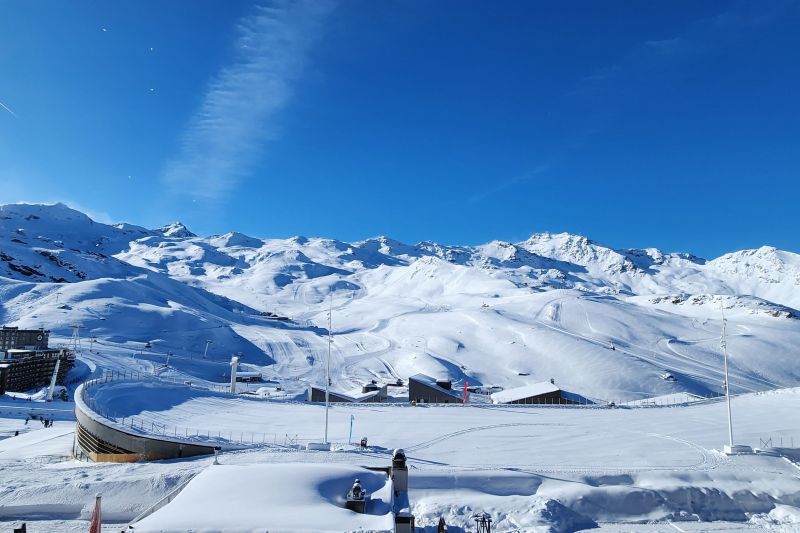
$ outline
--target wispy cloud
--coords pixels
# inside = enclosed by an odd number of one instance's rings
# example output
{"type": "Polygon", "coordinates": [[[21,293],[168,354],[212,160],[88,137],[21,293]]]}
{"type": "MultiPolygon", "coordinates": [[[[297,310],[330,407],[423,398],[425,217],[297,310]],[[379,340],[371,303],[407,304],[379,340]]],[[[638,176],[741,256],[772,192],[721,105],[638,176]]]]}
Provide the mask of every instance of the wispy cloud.
{"type": "Polygon", "coordinates": [[[17,119],[17,115],[7,106],[1,101],[0,102],[0,106],[13,116],[17,119]]]}
{"type": "Polygon", "coordinates": [[[690,24],[681,32],[669,38],[645,41],[634,47],[614,64],[603,67],[582,79],[570,95],[594,95],[597,91],[610,90],[616,91],[626,87],[630,90],[638,89],[638,83],[658,84],[679,75],[686,65],[713,57],[746,37],[752,32],[764,30],[790,10],[796,10],[796,3],[777,1],[764,4],[740,4],[729,10],[713,16],[696,20],[690,24]]]}
{"type": "Polygon", "coordinates": [[[502,180],[490,182],[478,190],[464,200],[469,204],[475,204],[480,203],[489,198],[506,190],[523,184],[528,182],[551,169],[551,164],[542,164],[534,168],[527,172],[502,180]]]}
{"type": "Polygon", "coordinates": [[[237,31],[235,60],[219,72],[210,83],[200,106],[190,121],[184,134],[179,155],[166,165],[162,179],[169,185],[202,200],[223,199],[249,171],[261,148],[269,141],[277,137],[276,115],[291,98],[295,81],[302,75],[309,50],[319,36],[321,23],[334,5],[328,0],[288,0],[256,6],[251,14],[240,21],[237,31]]]}

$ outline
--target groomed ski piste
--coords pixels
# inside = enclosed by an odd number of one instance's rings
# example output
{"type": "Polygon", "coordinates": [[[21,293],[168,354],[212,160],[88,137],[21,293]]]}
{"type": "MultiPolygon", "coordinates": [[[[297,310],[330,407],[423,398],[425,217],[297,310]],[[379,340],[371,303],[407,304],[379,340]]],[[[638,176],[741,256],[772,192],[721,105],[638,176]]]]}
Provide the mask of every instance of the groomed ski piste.
{"type": "MultiPolygon", "coordinates": [[[[28,531],[85,531],[96,493],[103,494],[104,531],[120,531],[140,515],[135,531],[325,531],[322,521],[333,531],[382,530],[387,516],[378,509],[362,520],[341,512],[344,492],[365,466],[387,466],[393,448],[405,448],[410,465],[409,500],[420,529],[430,532],[441,515],[453,531],[472,531],[474,512],[487,512],[494,518],[493,531],[797,531],[800,527],[800,471],[797,467],[800,347],[800,256],[771,248],[739,251],[711,260],[654,250],[615,250],[571,234],[538,234],[523,242],[462,247],[423,243],[411,246],[383,237],[354,243],[304,238],[261,240],[235,233],[199,238],[178,223],[158,230],[98,223],[65,206],[0,206],[0,320],[4,325],[51,329],[52,345],[70,345],[70,324],[82,324],[82,348],[67,385],[71,394],[88,379],[87,405],[102,423],[139,435],[222,447],[218,466],[211,456],[124,464],[82,462],[71,458],[75,429],[74,402],[44,402],[41,390],[0,398],[0,529],[27,523],[28,531]],[[324,385],[329,305],[333,309],[331,385],[342,392],[372,381],[387,385],[420,373],[489,391],[549,382],[596,403],[581,407],[489,405],[486,395],[473,394],[468,406],[409,405],[402,387],[391,387],[389,404],[334,405],[330,412],[331,452],[306,451],[304,444],[323,439],[324,408],[301,401],[309,385],[324,385]],[[722,308],[728,321],[734,441],[764,450],[755,455],[727,456],[719,451],[728,443],[720,339],[722,308]],[[263,383],[241,384],[237,397],[226,392],[232,353],[241,355],[240,370],[262,373],[263,383]],[[298,495],[290,502],[277,493],[280,487],[298,495]],[[55,420],[45,429],[31,414],[55,420]],[[366,435],[369,448],[354,445],[366,435]],[[296,517],[321,520],[295,524],[296,517]]],[[[375,480],[365,482],[382,502],[386,487],[375,480]]]]}

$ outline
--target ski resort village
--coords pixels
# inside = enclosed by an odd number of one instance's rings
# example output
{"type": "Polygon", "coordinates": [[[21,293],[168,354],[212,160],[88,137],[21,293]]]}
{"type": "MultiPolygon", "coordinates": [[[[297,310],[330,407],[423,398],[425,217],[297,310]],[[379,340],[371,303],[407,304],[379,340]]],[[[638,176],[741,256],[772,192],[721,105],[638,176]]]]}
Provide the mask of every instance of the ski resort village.
{"type": "Polygon", "coordinates": [[[305,532],[535,532],[800,531],[800,255],[771,248],[736,251],[714,259],[650,249],[613,249],[579,235],[539,233],[522,242],[495,241],[479,246],[409,245],[384,237],[349,243],[322,238],[259,239],[235,232],[201,238],[179,223],[152,230],[127,224],[106,225],[64,205],[9,204],[0,211],[0,530],[35,532],[305,532]]]}

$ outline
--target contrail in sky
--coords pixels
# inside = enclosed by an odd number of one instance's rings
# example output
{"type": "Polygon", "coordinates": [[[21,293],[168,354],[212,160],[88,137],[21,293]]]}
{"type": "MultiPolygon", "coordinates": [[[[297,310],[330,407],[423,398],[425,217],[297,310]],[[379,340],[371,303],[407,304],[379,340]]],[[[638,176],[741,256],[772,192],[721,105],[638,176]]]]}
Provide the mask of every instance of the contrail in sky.
{"type": "Polygon", "coordinates": [[[13,116],[17,119],[17,115],[8,107],[1,101],[0,102],[0,107],[1,107],[7,111],[13,116]]]}

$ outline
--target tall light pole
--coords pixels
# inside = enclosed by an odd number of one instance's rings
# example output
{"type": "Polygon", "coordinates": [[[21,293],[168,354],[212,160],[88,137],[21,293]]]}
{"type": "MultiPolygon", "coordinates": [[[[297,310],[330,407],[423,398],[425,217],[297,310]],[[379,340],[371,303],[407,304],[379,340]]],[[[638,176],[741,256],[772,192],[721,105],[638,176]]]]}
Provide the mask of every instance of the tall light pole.
{"type": "Polygon", "coordinates": [[[726,335],[726,327],[727,321],[724,315],[724,301],[721,302],[722,324],[722,328],[721,347],[723,351],[724,360],[725,388],[727,411],[728,426],[729,444],[724,446],[723,450],[725,454],[731,455],[748,453],[752,453],[752,447],[745,445],[733,445],[732,419],[730,391],[730,385],[728,365],[728,359],[726,335]]]}
{"type": "Polygon", "coordinates": [[[726,325],[727,321],[724,315],[724,301],[721,305],[722,321],[722,328],[721,347],[723,351],[724,359],[725,390],[727,407],[728,428],[729,438],[729,448],[733,449],[732,423],[729,376],[728,365],[728,358],[726,336],[726,325]]]}
{"type": "Polygon", "coordinates": [[[332,292],[331,290],[329,302],[329,311],[328,344],[328,354],[326,368],[326,376],[325,399],[326,404],[325,407],[325,425],[324,444],[328,443],[329,397],[330,373],[331,350],[332,340],[332,292]]]}
{"type": "Polygon", "coordinates": [[[328,323],[328,356],[326,366],[325,399],[325,421],[324,438],[322,443],[309,442],[307,445],[307,449],[311,450],[330,451],[331,446],[328,440],[329,405],[330,368],[332,337],[332,290],[330,296],[328,323]]]}

